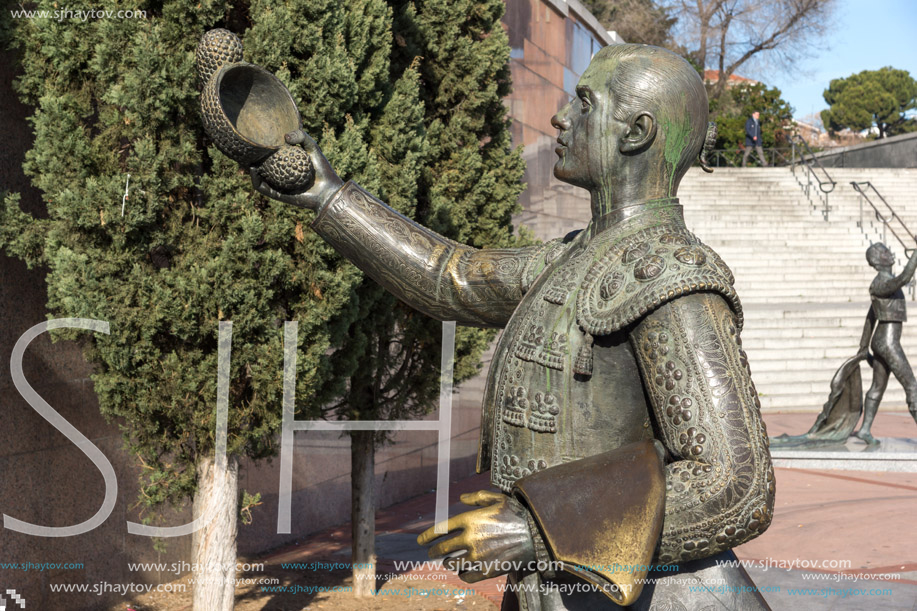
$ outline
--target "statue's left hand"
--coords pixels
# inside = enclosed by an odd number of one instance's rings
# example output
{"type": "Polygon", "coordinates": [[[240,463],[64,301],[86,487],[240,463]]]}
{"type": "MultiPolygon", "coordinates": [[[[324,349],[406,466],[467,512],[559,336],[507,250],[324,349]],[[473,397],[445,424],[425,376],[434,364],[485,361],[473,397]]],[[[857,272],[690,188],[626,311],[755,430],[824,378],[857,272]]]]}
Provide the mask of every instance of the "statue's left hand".
{"type": "MultiPolygon", "coordinates": [[[[464,494],[459,499],[465,504],[481,508],[462,513],[449,519],[447,525],[448,535],[461,529],[461,533],[435,544],[429,551],[429,557],[434,558],[461,550],[468,550],[463,555],[445,560],[444,564],[457,571],[463,581],[471,583],[505,574],[510,566],[525,570],[529,564],[535,560],[535,551],[526,516],[526,509],[516,500],[503,494],[483,490],[474,493],[464,494]]],[[[418,544],[425,545],[447,535],[436,534],[432,526],[417,537],[418,544]]]]}
{"type": "Polygon", "coordinates": [[[308,154],[315,173],[315,178],[311,187],[304,192],[289,194],[280,192],[273,188],[263,180],[257,168],[250,168],[250,174],[254,188],[260,193],[273,199],[313,210],[318,210],[343,186],[343,182],[333,169],[313,139],[301,129],[285,135],[285,141],[291,145],[301,145],[308,154]]]}

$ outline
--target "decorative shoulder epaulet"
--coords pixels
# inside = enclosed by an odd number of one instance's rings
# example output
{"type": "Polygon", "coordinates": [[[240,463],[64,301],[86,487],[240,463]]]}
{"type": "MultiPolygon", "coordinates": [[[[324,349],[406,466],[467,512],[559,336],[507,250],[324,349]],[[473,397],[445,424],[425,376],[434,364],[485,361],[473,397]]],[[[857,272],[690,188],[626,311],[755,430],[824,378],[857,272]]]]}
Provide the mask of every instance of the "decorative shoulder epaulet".
{"type": "Polygon", "coordinates": [[[522,289],[524,293],[528,291],[541,273],[547,267],[561,255],[569,246],[572,241],[582,230],[577,230],[569,233],[563,237],[556,238],[539,245],[523,270],[522,289]]]}
{"type": "Polygon", "coordinates": [[[734,279],[728,267],[714,251],[703,244],[685,228],[676,226],[662,226],[640,231],[613,245],[593,263],[586,275],[577,299],[577,322],[585,331],[594,336],[610,334],[639,319],[662,304],[681,296],[698,292],[716,292],[723,296],[736,314],[739,330],[743,321],[741,304],[733,287],[734,279]]]}

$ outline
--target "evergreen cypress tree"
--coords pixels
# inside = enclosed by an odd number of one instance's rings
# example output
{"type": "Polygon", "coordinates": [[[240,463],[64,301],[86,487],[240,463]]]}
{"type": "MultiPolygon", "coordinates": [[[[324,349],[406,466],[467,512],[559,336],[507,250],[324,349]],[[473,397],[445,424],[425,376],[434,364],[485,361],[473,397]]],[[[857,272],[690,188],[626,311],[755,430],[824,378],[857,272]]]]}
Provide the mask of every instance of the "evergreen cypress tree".
{"type": "MultiPolygon", "coordinates": [[[[194,50],[203,31],[224,26],[243,37],[246,60],[267,67],[287,84],[302,113],[303,122],[343,178],[352,178],[405,214],[454,239],[482,247],[514,244],[509,224],[521,186],[522,160],[511,148],[502,97],[509,91],[508,46],[501,24],[502,2],[385,2],[381,0],[311,0],[186,3],[168,0],[139,6],[147,19],[70,21],[18,20],[10,36],[23,56],[23,75],[16,84],[24,101],[34,106],[35,142],[24,169],[47,199],[48,218],[39,219],[20,211],[15,194],[4,200],[0,245],[30,264],[48,267],[48,310],[56,317],[86,317],[109,321],[111,335],[56,334],[84,342],[102,412],[120,423],[129,448],[145,464],[142,499],[151,518],[160,504],[194,498],[196,516],[209,501],[235,502],[238,457],[260,458],[275,453],[281,413],[283,320],[298,320],[297,418],[404,419],[429,410],[438,390],[440,326],[390,297],[306,229],[302,212],[257,196],[245,172],[211,146],[202,132],[194,73],[194,50]],[[233,320],[229,428],[229,463],[226,473],[213,472],[218,322],[233,320]],[[207,492],[216,475],[223,495],[207,492]],[[131,192],[120,215],[128,173],[131,192]]],[[[353,434],[355,518],[372,510],[371,478],[374,434],[353,434]]],[[[456,379],[473,375],[491,334],[462,328],[457,337],[456,379]]],[[[219,609],[231,607],[232,585],[195,596],[195,608],[219,609]]],[[[225,521],[207,527],[225,533],[218,558],[235,557],[235,510],[225,521]]],[[[372,561],[372,530],[355,532],[355,562],[372,561]]],[[[101,8],[124,9],[107,0],[101,8]]]]}
{"type": "MultiPolygon", "coordinates": [[[[281,413],[283,320],[299,320],[301,347],[299,378],[303,395],[321,404],[334,396],[337,375],[323,355],[343,340],[349,322],[358,312],[351,294],[361,277],[303,229],[295,211],[254,195],[246,172],[204,143],[195,84],[194,50],[203,31],[226,22],[250,19],[228,3],[206,2],[198,6],[176,1],[145,7],[147,19],[117,20],[22,19],[15,22],[11,40],[22,50],[23,74],[16,85],[24,101],[34,106],[35,143],[23,168],[47,199],[48,219],[34,219],[19,210],[15,196],[5,200],[2,241],[11,253],[48,268],[48,306],[54,317],[85,317],[109,321],[111,335],[90,337],[62,331],[59,335],[84,341],[102,413],[119,421],[127,444],[145,465],[142,500],[149,521],[161,504],[193,498],[196,517],[211,503],[229,507],[194,539],[195,564],[235,563],[236,474],[239,456],[258,458],[275,454],[281,413]],[[216,391],[217,328],[220,320],[234,321],[227,468],[216,470],[213,459],[216,391]],[[128,173],[130,195],[120,212],[128,173]]],[[[326,57],[335,57],[348,26],[357,29],[342,7],[333,6],[323,16],[329,27],[309,19],[303,37],[326,57]]],[[[216,579],[195,590],[195,608],[211,610],[232,607],[233,582],[216,579]]],[[[325,65],[312,71],[325,76],[329,89],[355,90],[362,76],[352,69],[348,81],[337,66],[325,65]]],[[[388,76],[385,72],[363,88],[375,97],[388,76]]],[[[360,54],[347,52],[343,62],[362,62],[360,54]]],[[[361,38],[354,46],[373,48],[361,38]]],[[[233,578],[234,570],[214,577],[233,578]]],[[[122,8],[109,1],[104,9],[122,8]]]]}
{"type": "MultiPolygon", "coordinates": [[[[418,71],[421,87],[406,83],[421,102],[411,102],[411,96],[393,97],[391,104],[405,104],[403,111],[385,114],[373,127],[374,150],[386,151],[386,142],[395,142],[413,132],[413,123],[402,123],[411,103],[416,107],[411,119],[419,121],[425,138],[417,153],[416,173],[406,174],[385,159],[378,160],[378,183],[372,183],[373,175],[348,175],[342,171],[333,149],[322,146],[333,166],[344,178],[353,178],[402,213],[452,239],[479,247],[505,247],[518,243],[512,234],[511,215],[516,209],[524,166],[518,151],[511,148],[509,122],[502,100],[510,91],[509,44],[500,22],[505,6],[500,0],[423,1],[391,3],[395,17],[391,67],[393,77],[418,71]]],[[[342,358],[356,357],[360,365],[353,370],[346,392],[329,409],[340,418],[364,420],[408,419],[428,411],[439,390],[439,323],[419,314],[386,293],[369,278],[357,290],[362,313],[350,328],[350,341],[340,353],[342,358]]],[[[352,436],[353,564],[365,565],[374,562],[374,503],[372,485],[375,445],[386,438],[379,433],[353,432],[352,436]]],[[[493,337],[493,332],[459,327],[456,336],[455,380],[460,381],[478,372],[481,354],[493,337]]],[[[355,590],[358,596],[372,588],[371,570],[355,571],[355,590]]]]}

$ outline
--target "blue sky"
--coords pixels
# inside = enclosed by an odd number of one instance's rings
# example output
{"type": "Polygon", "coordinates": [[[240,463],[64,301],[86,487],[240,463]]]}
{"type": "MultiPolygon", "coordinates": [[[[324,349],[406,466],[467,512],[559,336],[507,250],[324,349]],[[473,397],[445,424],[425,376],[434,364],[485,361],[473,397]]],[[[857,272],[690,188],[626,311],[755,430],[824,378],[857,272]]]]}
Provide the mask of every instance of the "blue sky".
{"type": "Polygon", "coordinates": [[[845,77],[863,70],[872,70],[887,66],[909,71],[912,77],[917,78],[917,2],[910,0],[840,0],[835,29],[825,38],[826,49],[816,52],[811,58],[800,61],[796,74],[785,74],[774,71],[742,74],[781,89],[784,98],[793,106],[795,118],[800,119],[813,112],[818,112],[827,107],[821,94],[833,79],[845,77]]]}

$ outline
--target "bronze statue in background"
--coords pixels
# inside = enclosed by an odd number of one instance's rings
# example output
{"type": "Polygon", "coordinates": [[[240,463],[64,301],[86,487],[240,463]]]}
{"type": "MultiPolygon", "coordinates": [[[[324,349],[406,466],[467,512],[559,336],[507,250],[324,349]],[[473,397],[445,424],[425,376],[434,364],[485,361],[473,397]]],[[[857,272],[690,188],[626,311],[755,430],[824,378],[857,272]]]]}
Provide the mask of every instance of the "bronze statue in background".
{"type": "Polygon", "coordinates": [[[904,388],[909,411],[917,421],[917,381],[900,343],[903,322],[907,321],[905,299],[902,288],[912,279],[917,268],[917,249],[915,249],[900,275],[894,276],[892,272],[895,257],[884,244],[878,243],[867,248],[866,260],[878,272],[870,287],[871,305],[861,340],[859,354],[867,353],[869,346],[874,354],[871,363],[873,370],[873,382],[865,397],[863,422],[855,435],[870,444],[878,443],[871,435],[870,430],[888,381],[890,370],[904,388]]]}
{"type": "Polygon", "coordinates": [[[551,119],[559,132],[555,176],[591,192],[592,219],[585,229],[531,248],[479,250],[455,243],[407,219],[352,182],[341,181],[310,137],[298,130],[286,138],[308,152],[316,179],[308,191],[282,192],[265,183],[258,168],[251,170],[255,189],[269,197],[316,211],[311,228],[398,298],[434,318],[485,327],[506,327],[496,347],[484,397],[478,464],[501,492],[482,491],[461,497],[472,509],[451,518],[443,538],[427,529],[418,541],[432,544],[431,557],[466,551],[445,561],[470,582],[507,573],[511,582],[530,585],[530,591],[507,595],[504,604],[530,610],[590,609],[632,605],[632,609],[766,609],[761,596],[747,592],[693,592],[683,583],[640,584],[650,564],[679,564],[683,573],[723,578],[732,586],[751,585],[741,568],[718,567],[712,560],[733,557],[727,550],[761,534],[772,520],[774,480],[759,403],[739,337],[743,316],[730,271],[720,258],[686,229],[676,193],[681,177],[716,136],[707,123],[707,96],[695,69],[664,48],[622,44],[599,50],[578,84],[575,97],[551,119]]]}
{"type": "Polygon", "coordinates": [[[858,352],[842,364],[832,379],[829,397],[812,428],[806,434],[794,436],[782,435],[772,440],[775,446],[787,447],[826,442],[845,442],[852,433],[872,446],[879,443],[871,434],[871,427],[888,382],[889,372],[893,373],[904,388],[909,411],[917,421],[917,381],[900,343],[903,322],[907,321],[905,296],[902,289],[912,279],[917,268],[917,249],[913,252],[901,274],[893,276],[894,255],[883,243],[871,244],[866,253],[866,261],[878,272],[869,289],[871,302],[862,333],[858,352]],[[865,359],[873,368],[872,384],[863,401],[859,364],[865,359]],[[859,430],[853,433],[862,413],[863,420],[859,430]]]}

